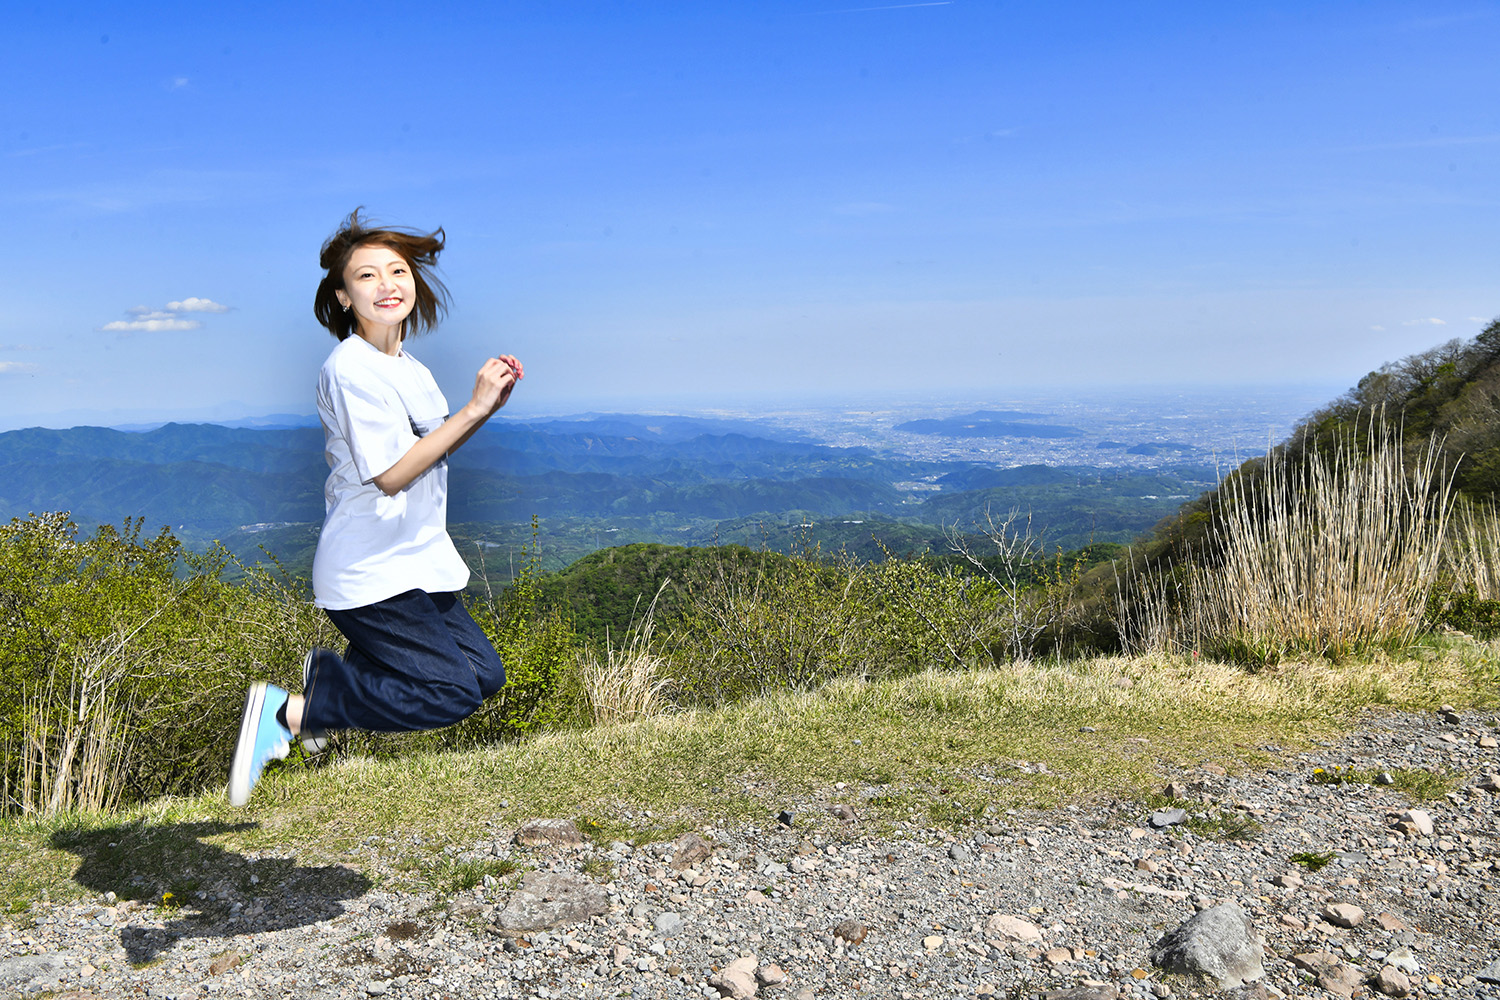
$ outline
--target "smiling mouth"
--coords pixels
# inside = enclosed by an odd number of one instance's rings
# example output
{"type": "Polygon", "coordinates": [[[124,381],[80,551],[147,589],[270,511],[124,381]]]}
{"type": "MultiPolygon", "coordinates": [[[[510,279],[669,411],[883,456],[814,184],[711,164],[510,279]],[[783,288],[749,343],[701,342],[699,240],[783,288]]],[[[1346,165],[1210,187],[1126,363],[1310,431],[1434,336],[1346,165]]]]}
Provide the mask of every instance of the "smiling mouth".
{"type": "Polygon", "coordinates": [[[375,305],[380,308],[392,308],[400,306],[403,301],[401,298],[388,298],[377,301],[375,305]]]}

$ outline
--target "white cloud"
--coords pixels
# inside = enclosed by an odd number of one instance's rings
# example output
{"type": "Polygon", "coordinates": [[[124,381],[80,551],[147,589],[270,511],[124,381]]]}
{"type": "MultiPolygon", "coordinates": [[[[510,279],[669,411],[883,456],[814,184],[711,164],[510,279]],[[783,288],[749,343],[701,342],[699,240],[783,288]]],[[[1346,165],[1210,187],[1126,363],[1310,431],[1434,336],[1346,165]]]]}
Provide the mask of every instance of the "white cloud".
{"type": "Polygon", "coordinates": [[[1402,326],[1421,326],[1426,325],[1439,326],[1443,326],[1447,325],[1446,321],[1436,317],[1410,320],[1403,322],[1402,326]]]}
{"type": "Polygon", "coordinates": [[[113,321],[100,327],[100,331],[146,331],[150,332],[192,330],[202,327],[201,321],[191,319],[171,318],[153,318],[128,321],[113,321]]]}
{"type": "Polygon", "coordinates": [[[26,373],[38,370],[37,364],[11,361],[0,361],[0,375],[26,373]]]}
{"type": "Polygon", "coordinates": [[[1470,322],[1479,323],[1486,323],[1490,321],[1483,317],[1475,316],[1471,316],[1467,318],[1470,322]]]}
{"type": "Polygon", "coordinates": [[[183,318],[182,313],[228,313],[229,307],[205,298],[188,297],[184,299],[167,303],[163,310],[141,305],[124,310],[131,319],[106,323],[98,330],[110,332],[148,332],[198,330],[203,324],[199,319],[183,318]]]}
{"type": "Polygon", "coordinates": [[[204,298],[190,297],[182,300],[167,303],[166,310],[176,313],[188,312],[225,313],[229,311],[229,307],[204,298]]]}
{"type": "Polygon", "coordinates": [[[1368,328],[1372,331],[1379,332],[1384,332],[1386,329],[1386,327],[1379,325],[1375,325],[1368,328]]]}

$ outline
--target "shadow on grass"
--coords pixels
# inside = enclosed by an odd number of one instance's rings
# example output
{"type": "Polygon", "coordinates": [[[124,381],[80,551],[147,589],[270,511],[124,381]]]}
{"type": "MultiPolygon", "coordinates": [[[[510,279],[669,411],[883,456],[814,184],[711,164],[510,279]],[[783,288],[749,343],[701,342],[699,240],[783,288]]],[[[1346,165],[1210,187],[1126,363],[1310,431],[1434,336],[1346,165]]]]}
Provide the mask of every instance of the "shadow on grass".
{"type": "Polygon", "coordinates": [[[251,859],[201,839],[254,827],[249,823],[200,822],[150,826],[134,823],[102,828],[59,829],[51,838],[52,846],[77,854],[81,860],[73,879],[90,890],[155,904],[157,910],[138,912],[140,918],[166,918],[163,926],[132,925],[121,928],[121,941],[132,964],[148,963],[183,937],[224,937],[307,925],[343,914],[342,901],[360,896],[372,886],[366,877],[344,866],[303,867],[286,858],[251,859]]]}

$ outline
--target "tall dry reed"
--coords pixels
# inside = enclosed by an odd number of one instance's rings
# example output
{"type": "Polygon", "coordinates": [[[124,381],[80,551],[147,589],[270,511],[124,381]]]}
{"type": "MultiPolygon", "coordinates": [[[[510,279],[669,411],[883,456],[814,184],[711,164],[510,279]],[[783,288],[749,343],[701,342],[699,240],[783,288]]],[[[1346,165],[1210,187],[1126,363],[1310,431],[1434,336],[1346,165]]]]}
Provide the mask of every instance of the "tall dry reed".
{"type": "Polygon", "coordinates": [[[1175,587],[1149,572],[1136,577],[1129,588],[1131,621],[1122,622],[1122,634],[1135,649],[1190,649],[1252,663],[1274,663],[1293,653],[1337,657],[1412,640],[1418,630],[1441,557],[1451,498],[1451,474],[1440,465],[1438,448],[1430,442],[1410,468],[1403,464],[1401,435],[1377,429],[1362,449],[1346,443],[1327,453],[1310,452],[1296,463],[1280,452],[1268,456],[1258,477],[1239,475],[1224,481],[1217,496],[1214,526],[1204,544],[1175,572],[1175,587]]]}
{"type": "Polygon", "coordinates": [[[1480,504],[1466,501],[1458,504],[1450,523],[1450,531],[1445,552],[1447,569],[1456,590],[1470,591],[1481,600],[1500,600],[1500,511],[1494,504],[1480,504]]]}

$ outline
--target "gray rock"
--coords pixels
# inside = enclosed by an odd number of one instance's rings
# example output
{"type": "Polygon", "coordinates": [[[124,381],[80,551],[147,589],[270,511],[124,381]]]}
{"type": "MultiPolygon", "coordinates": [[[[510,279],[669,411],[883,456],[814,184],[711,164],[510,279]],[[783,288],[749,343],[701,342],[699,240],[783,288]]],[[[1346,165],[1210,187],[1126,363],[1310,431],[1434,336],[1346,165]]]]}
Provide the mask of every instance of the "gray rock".
{"type": "Polygon", "coordinates": [[[680,931],[684,922],[682,916],[677,913],[668,911],[657,915],[654,921],[654,926],[658,934],[667,937],[671,937],[680,931]]]}
{"type": "Polygon", "coordinates": [[[956,843],[951,845],[948,850],[948,855],[951,860],[961,863],[968,863],[972,861],[972,856],[968,850],[961,845],[956,843]]]}
{"type": "Polygon", "coordinates": [[[57,954],[22,956],[0,960],[0,985],[17,986],[24,984],[39,984],[44,981],[53,982],[62,971],[65,965],[63,957],[57,954]]]}
{"type": "Polygon", "coordinates": [[[602,887],[588,880],[560,874],[532,871],[523,876],[521,886],[495,915],[495,923],[503,930],[513,932],[545,929],[582,922],[590,917],[607,912],[609,905],[607,893],[602,887]]]}
{"type": "Polygon", "coordinates": [[[686,832],[674,841],[672,867],[679,870],[698,863],[712,856],[714,846],[707,840],[693,832],[686,832]]]}
{"type": "Polygon", "coordinates": [[[514,843],[522,846],[535,847],[576,847],[584,844],[584,838],[573,822],[566,819],[533,819],[527,821],[518,829],[513,838],[514,843]]]}
{"type": "Polygon", "coordinates": [[[1188,817],[1185,810],[1181,808],[1172,808],[1154,811],[1150,818],[1150,824],[1159,829],[1184,823],[1188,817]]]}
{"type": "Polygon", "coordinates": [[[1497,959],[1484,969],[1475,974],[1477,979],[1483,982],[1494,984],[1500,984],[1500,959],[1497,959]]]}
{"type": "Polygon", "coordinates": [[[1254,932],[1249,915],[1237,903],[1229,902],[1201,911],[1158,941],[1151,953],[1151,962],[1171,972],[1209,977],[1222,989],[1232,989],[1265,976],[1262,961],[1264,947],[1254,932]]]}

